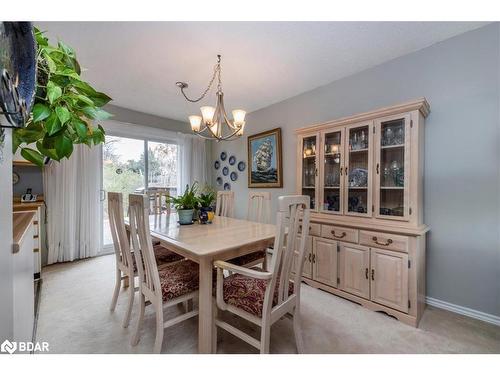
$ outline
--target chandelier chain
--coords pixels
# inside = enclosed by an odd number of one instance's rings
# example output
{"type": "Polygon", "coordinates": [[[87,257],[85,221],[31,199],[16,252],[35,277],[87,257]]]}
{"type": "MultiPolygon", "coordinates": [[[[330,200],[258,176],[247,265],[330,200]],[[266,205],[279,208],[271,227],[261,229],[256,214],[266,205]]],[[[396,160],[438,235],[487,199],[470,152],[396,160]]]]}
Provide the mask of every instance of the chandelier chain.
{"type": "Polygon", "coordinates": [[[220,62],[219,62],[215,65],[213,74],[211,79],[207,87],[201,95],[201,96],[196,99],[190,99],[186,94],[184,91],[184,88],[181,88],[181,92],[187,101],[191,102],[193,103],[198,102],[204,98],[211,88],[213,84],[216,77],[217,75],[218,77],[218,90],[221,90],[221,73],[220,62]]]}

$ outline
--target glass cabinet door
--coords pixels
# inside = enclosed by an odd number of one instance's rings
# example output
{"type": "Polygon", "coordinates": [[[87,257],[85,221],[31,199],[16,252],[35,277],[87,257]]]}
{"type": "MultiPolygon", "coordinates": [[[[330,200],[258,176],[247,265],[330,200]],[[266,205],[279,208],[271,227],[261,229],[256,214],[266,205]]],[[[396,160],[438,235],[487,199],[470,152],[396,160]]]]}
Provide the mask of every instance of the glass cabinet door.
{"type": "Polygon", "coordinates": [[[372,212],[371,192],[370,190],[371,186],[372,164],[372,140],[373,126],[372,122],[367,122],[369,123],[352,125],[346,128],[346,142],[348,142],[348,151],[347,151],[344,171],[345,181],[345,196],[344,200],[345,206],[344,211],[346,215],[363,216],[371,216],[372,212]]]}
{"type": "Polygon", "coordinates": [[[318,172],[317,169],[317,161],[318,139],[317,135],[313,135],[311,136],[305,136],[302,140],[302,175],[301,179],[302,187],[302,194],[310,196],[310,206],[311,210],[316,210],[316,192],[318,172]]]}
{"type": "Polygon", "coordinates": [[[343,159],[344,150],[343,137],[343,129],[338,129],[340,130],[323,134],[322,139],[324,139],[323,148],[323,163],[321,183],[323,189],[322,193],[322,205],[320,208],[323,212],[334,213],[341,213],[343,208],[342,205],[341,193],[343,186],[343,176],[342,178],[344,160],[343,159]]]}
{"type": "Polygon", "coordinates": [[[377,199],[376,210],[376,214],[380,217],[398,219],[402,220],[407,219],[409,214],[408,199],[409,199],[408,192],[409,152],[410,116],[403,116],[387,118],[377,122],[376,126],[377,140],[377,160],[376,169],[378,190],[376,195],[377,199]]]}

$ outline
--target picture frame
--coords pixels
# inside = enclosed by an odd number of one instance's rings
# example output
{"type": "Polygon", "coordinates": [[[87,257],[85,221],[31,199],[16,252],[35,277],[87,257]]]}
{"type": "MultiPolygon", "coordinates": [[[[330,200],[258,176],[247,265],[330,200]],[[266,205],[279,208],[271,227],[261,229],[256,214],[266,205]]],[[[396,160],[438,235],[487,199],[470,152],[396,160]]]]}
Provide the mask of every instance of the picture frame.
{"type": "Polygon", "coordinates": [[[248,136],[247,141],[247,148],[248,158],[247,162],[248,168],[248,188],[283,188],[282,147],[281,128],[276,128],[271,130],[248,136]]]}

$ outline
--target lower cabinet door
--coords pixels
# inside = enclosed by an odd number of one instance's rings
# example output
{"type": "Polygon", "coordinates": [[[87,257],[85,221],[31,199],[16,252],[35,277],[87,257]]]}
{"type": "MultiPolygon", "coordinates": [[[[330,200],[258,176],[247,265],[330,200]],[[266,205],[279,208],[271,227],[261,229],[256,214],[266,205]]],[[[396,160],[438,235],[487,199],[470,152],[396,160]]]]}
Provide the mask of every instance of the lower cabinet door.
{"type": "Polygon", "coordinates": [[[321,238],[314,238],[313,243],[313,254],[312,258],[313,262],[313,279],[319,282],[335,287],[337,287],[337,249],[338,243],[337,241],[321,238]]]}
{"type": "Polygon", "coordinates": [[[370,282],[369,278],[370,256],[370,252],[368,247],[357,245],[352,245],[340,242],[339,271],[339,277],[340,281],[339,288],[349,293],[368,299],[370,298],[370,282]]]}
{"type": "Polygon", "coordinates": [[[370,275],[371,281],[371,301],[408,313],[408,255],[403,253],[393,251],[371,248],[371,271],[370,275]]]}
{"type": "MultiPolygon", "coordinates": [[[[302,274],[303,276],[308,278],[312,278],[312,245],[313,239],[312,241],[312,236],[308,236],[307,239],[306,244],[306,248],[302,274]]],[[[296,248],[295,252],[293,269],[297,271],[298,263],[297,264],[298,257],[298,253],[296,248]]],[[[300,236],[298,236],[296,242],[298,247],[300,240],[300,236]]]]}

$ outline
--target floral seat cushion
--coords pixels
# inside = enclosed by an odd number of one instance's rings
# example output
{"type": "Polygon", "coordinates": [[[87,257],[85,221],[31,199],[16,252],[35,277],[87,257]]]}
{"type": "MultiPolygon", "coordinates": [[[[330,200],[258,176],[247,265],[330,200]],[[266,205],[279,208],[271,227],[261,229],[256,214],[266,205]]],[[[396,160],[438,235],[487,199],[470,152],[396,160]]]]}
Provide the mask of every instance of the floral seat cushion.
{"type": "Polygon", "coordinates": [[[174,299],[195,291],[199,289],[199,268],[198,264],[189,260],[184,260],[173,264],[166,264],[159,269],[159,274],[162,292],[163,301],[166,301],[174,299]]]}
{"type": "MultiPolygon", "coordinates": [[[[264,299],[266,288],[270,280],[263,280],[250,277],[235,273],[225,278],[223,284],[223,298],[226,303],[241,309],[251,314],[262,317],[264,299]]],[[[273,298],[273,306],[277,305],[278,299],[279,281],[276,286],[273,298]]],[[[294,287],[293,282],[290,282],[289,287],[289,296],[293,294],[294,287]]]]}
{"type": "Polygon", "coordinates": [[[264,259],[266,256],[266,250],[261,250],[263,251],[259,251],[248,254],[229,260],[228,262],[239,266],[243,266],[254,262],[260,259],[264,259]]]}

